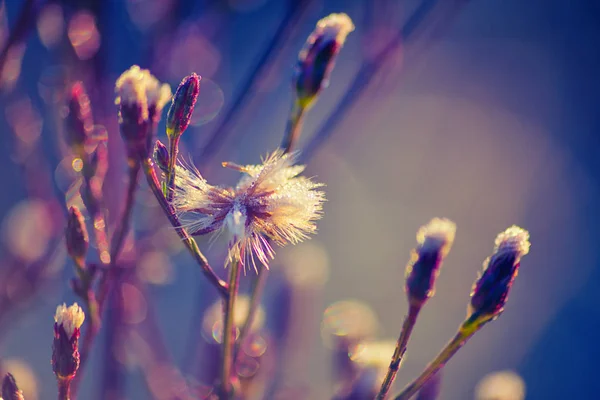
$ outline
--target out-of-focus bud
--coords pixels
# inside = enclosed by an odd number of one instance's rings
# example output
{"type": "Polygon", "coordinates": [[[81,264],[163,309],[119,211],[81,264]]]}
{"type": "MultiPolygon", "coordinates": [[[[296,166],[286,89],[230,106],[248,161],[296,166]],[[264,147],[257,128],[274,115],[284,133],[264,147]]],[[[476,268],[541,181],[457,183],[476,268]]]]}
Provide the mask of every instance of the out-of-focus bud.
{"type": "Polygon", "coordinates": [[[154,153],[154,158],[156,163],[163,173],[168,173],[169,157],[169,153],[167,147],[158,139],[155,144],[154,153]]]}
{"type": "Polygon", "coordinates": [[[80,334],[80,330],[85,318],[85,314],[79,305],[75,302],[72,306],[68,307],[64,304],[57,307],[55,316],[53,349],[52,358],[52,365],[54,373],[59,381],[70,381],[75,375],[79,366],[80,358],[78,347],[78,341],[80,334]]]}
{"type": "Polygon", "coordinates": [[[317,24],[315,29],[308,38],[305,45],[299,54],[294,80],[296,91],[297,101],[302,108],[308,107],[316,98],[319,93],[328,83],[329,76],[334,66],[336,57],[343,45],[348,34],[354,30],[354,24],[348,15],[344,13],[334,13],[320,20],[317,24]]]}
{"type": "Polygon", "coordinates": [[[423,305],[435,292],[435,280],[439,274],[440,268],[444,259],[447,255],[453,243],[457,226],[451,221],[447,219],[434,218],[427,224],[421,227],[417,234],[417,238],[418,246],[414,249],[410,260],[406,268],[406,290],[409,301],[412,305],[419,307],[423,305]]]}
{"type": "Polygon", "coordinates": [[[528,231],[514,225],[497,236],[493,253],[483,264],[483,272],[477,281],[473,285],[468,312],[469,317],[476,313],[480,319],[487,320],[494,319],[502,313],[505,304],[512,284],[518,273],[521,258],[529,252],[530,244],[528,231]]]}
{"type": "Polygon", "coordinates": [[[186,130],[189,125],[196,102],[199,94],[201,77],[194,73],[184,78],[179,85],[172,99],[172,102],[167,114],[166,128],[166,132],[169,138],[178,137],[186,130]]]}
{"type": "Polygon", "coordinates": [[[119,122],[122,136],[126,143],[129,150],[134,152],[138,150],[150,151],[150,143],[154,126],[157,122],[163,107],[170,97],[170,87],[165,84],[161,84],[149,71],[134,65],[119,77],[115,85],[116,98],[115,102],[119,110],[119,122]]]}
{"type": "Polygon", "coordinates": [[[65,233],[66,244],[68,253],[77,263],[78,265],[82,265],[87,253],[89,245],[89,238],[83,216],[80,211],[76,206],[72,206],[69,210],[67,225],[65,233]]]}
{"type": "Polygon", "coordinates": [[[2,400],[24,400],[24,396],[17,386],[16,381],[12,374],[7,373],[4,378],[2,384],[2,400]]]}
{"type": "Polygon", "coordinates": [[[66,139],[67,143],[75,155],[83,159],[84,155],[84,146],[92,134],[94,124],[91,109],[91,104],[82,82],[76,82],[71,88],[68,94],[68,113],[65,119],[65,123],[66,139]]]}

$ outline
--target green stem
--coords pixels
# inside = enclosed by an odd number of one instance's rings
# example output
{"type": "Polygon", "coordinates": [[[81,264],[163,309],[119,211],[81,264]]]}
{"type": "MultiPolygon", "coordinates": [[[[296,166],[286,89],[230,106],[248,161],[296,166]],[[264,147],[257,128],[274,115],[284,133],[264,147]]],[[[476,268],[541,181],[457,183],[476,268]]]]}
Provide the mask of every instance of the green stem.
{"type": "Polygon", "coordinates": [[[305,106],[300,105],[298,101],[295,101],[292,108],[284,136],[282,141],[281,146],[285,153],[291,152],[297,143],[299,137],[302,130],[303,117],[307,109],[305,106]]]}
{"type": "Polygon", "coordinates": [[[203,273],[208,280],[218,291],[223,298],[227,298],[229,294],[227,283],[220,279],[212,269],[209,264],[206,258],[200,250],[196,242],[182,225],[172,206],[168,202],[162,191],[158,178],[154,169],[152,159],[144,156],[142,159],[144,173],[147,179],[148,184],[169,221],[174,228],[188,250],[200,266],[203,273]]]}
{"type": "Polygon", "coordinates": [[[403,357],[406,351],[408,342],[420,311],[421,307],[420,305],[410,304],[408,314],[405,318],[397,343],[395,350],[386,375],[383,381],[379,392],[375,400],[384,400],[388,393],[399,369],[403,357]]]}
{"type": "Polygon", "coordinates": [[[251,290],[250,304],[249,305],[248,314],[240,331],[239,337],[235,343],[234,354],[234,361],[238,358],[240,349],[244,343],[244,341],[250,332],[256,314],[260,305],[261,298],[266,282],[268,275],[268,270],[263,267],[259,271],[257,277],[254,279],[251,290]]]}
{"type": "Polygon", "coordinates": [[[231,379],[234,360],[234,345],[236,333],[236,327],[234,322],[235,310],[235,302],[237,298],[240,275],[240,261],[234,259],[230,266],[229,289],[229,294],[228,298],[224,299],[224,304],[222,352],[221,387],[221,400],[228,400],[233,398],[231,379]]]}
{"type": "Polygon", "coordinates": [[[469,339],[489,321],[489,319],[481,319],[475,314],[465,320],[452,340],[450,340],[442,350],[430,364],[426,368],[419,377],[403,389],[401,393],[394,397],[394,400],[408,400],[418,392],[428,380],[432,378],[466,343],[469,339]]]}
{"type": "Polygon", "coordinates": [[[178,148],[179,140],[180,136],[176,136],[169,139],[169,159],[166,190],[165,196],[170,204],[173,199],[174,195],[175,177],[175,166],[177,161],[178,153],[178,148]]]}

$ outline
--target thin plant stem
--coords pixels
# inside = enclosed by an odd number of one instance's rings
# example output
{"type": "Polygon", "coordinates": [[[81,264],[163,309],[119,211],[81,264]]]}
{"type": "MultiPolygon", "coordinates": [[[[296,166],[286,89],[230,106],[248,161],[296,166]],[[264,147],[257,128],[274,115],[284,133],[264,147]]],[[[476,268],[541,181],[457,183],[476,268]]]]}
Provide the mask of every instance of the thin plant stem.
{"type": "Polygon", "coordinates": [[[386,397],[392,385],[400,366],[403,357],[406,351],[408,342],[417,319],[419,313],[421,309],[421,305],[414,304],[410,304],[408,314],[405,318],[388,370],[376,399],[377,400],[384,400],[386,397]]]}
{"type": "Polygon", "coordinates": [[[169,138],[169,163],[168,168],[167,183],[165,191],[165,195],[169,203],[171,203],[173,199],[174,195],[175,173],[176,173],[175,168],[176,163],[178,154],[178,147],[180,138],[178,135],[177,137],[169,138]]]}
{"type": "Polygon", "coordinates": [[[252,327],[253,322],[260,304],[261,297],[265,286],[269,271],[264,267],[259,270],[258,274],[254,280],[252,286],[248,314],[240,331],[240,333],[235,344],[234,353],[234,360],[237,360],[241,348],[252,327]]]}
{"type": "MultiPolygon", "coordinates": [[[[5,41],[0,51],[0,75],[3,71],[11,50],[12,49],[26,38],[26,37],[35,26],[35,22],[43,1],[40,1],[37,5],[35,0],[25,0],[22,4],[16,24],[10,32],[8,37],[5,41]]],[[[6,6],[4,6],[4,11],[6,14],[6,6]]]]}
{"type": "Polygon", "coordinates": [[[58,384],[58,400],[70,400],[71,396],[70,392],[71,382],[71,378],[58,378],[57,382],[58,384]]]}
{"type": "Polygon", "coordinates": [[[164,195],[159,181],[154,168],[152,159],[144,155],[142,159],[143,170],[150,188],[169,221],[174,228],[188,250],[192,255],[201,268],[202,272],[208,280],[217,290],[223,298],[229,297],[228,284],[217,276],[209,264],[206,258],[200,250],[196,242],[182,225],[172,206],[168,202],[164,195]]]}
{"type": "Polygon", "coordinates": [[[418,392],[425,384],[430,379],[465,345],[467,341],[489,321],[489,319],[480,319],[477,314],[474,314],[463,322],[455,336],[451,339],[436,357],[414,381],[404,388],[402,392],[394,397],[394,400],[408,400],[418,392]]]}
{"type": "Polygon", "coordinates": [[[233,397],[231,379],[234,360],[234,345],[236,333],[236,327],[234,322],[235,310],[235,304],[238,292],[240,275],[240,260],[234,259],[231,263],[230,269],[229,286],[229,297],[223,300],[224,304],[223,327],[221,377],[221,392],[222,400],[228,400],[233,397]]]}
{"type": "Polygon", "coordinates": [[[292,108],[283,140],[281,146],[285,153],[292,151],[299,138],[302,129],[302,125],[304,116],[307,109],[305,106],[300,105],[298,101],[295,101],[292,108]]]}
{"type": "MultiPolygon", "coordinates": [[[[110,288],[110,282],[115,273],[116,263],[130,228],[132,214],[135,202],[135,196],[138,184],[138,177],[140,169],[140,162],[137,160],[129,159],[129,174],[127,191],[124,210],[119,224],[117,227],[111,242],[110,259],[109,268],[103,271],[103,275],[98,287],[96,299],[97,315],[101,316],[110,288]]],[[[90,324],[82,339],[79,371],[74,380],[72,389],[74,397],[76,394],[83,375],[82,373],[90,354],[93,344],[101,326],[100,322],[90,324]]]]}

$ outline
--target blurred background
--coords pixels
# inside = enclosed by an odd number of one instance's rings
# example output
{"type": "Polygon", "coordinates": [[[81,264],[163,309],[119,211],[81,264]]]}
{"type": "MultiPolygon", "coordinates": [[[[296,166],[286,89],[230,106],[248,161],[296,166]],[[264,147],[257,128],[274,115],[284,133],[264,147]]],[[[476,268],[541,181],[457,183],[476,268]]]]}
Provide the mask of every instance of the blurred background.
{"type": "MultiPolygon", "coordinates": [[[[524,385],[527,399],[593,399],[600,390],[597,372],[600,324],[600,135],[600,3],[593,0],[459,0],[12,0],[2,2],[0,104],[1,233],[0,356],[3,369],[14,372],[30,400],[54,397],[55,384],[50,362],[54,310],[59,303],[77,301],[68,284],[74,272],[60,242],[66,205],[79,203],[77,170],[61,136],[65,87],[81,79],[90,93],[98,137],[107,137],[111,163],[104,192],[113,225],[124,195],[125,163],[114,103],[114,80],[134,63],[175,87],[184,76],[196,71],[203,79],[193,124],[183,137],[182,154],[195,161],[209,181],[234,184],[238,174],[221,168],[220,162],[256,163],[280,144],[292,99],[291,78],[298,52],[319,19],[333,12],[346,12],[357,25],[341,52],[328,87],[307,116],[300,144],[309,175],[326,184],[327,201],[317,236],[304,244],[279,250],[264,293],[265,332],[276,345],[257,344],[267,354],[279,345],[277,333],[286,329],[286,351],[280,350],[282,385],[297,391],[278,398],[327,399],[335,392],[330,331],[354,324],[378,340],[396,340],[406,309],[403,272],[419,226],[439,215],[457,222],[457,237],[437,284],[436,294],[421,314],[395,387],[399,390],[420,372],[452,335],[465,315],[470,289],[497,233],[515,223],[531,231],[531,246],[502,317],[482,330],[444,369],[441,400],[483,399],[481,379],[496,371],[513,371],[508,380],[524,385]],[[288,315],[294,315],[291,324],[279,323],[288,315]]],[[[202,382],[202,370],[209,357],[199,342],[211,340],[208,307],[218,299],[179,242],[142,181],[133,225],[138,255],[133,281],[120,289],[126,306],[118,316],[127,330],[103,329],[85,372],[80,398],[169,398],[161,390],[173,373],[188,382],[202,382]],[[101,389],[117,368],[119,396],[101,389]],[[146,368],[151,353],[158,367],[146,368]]],[[[214,268],[223,276],[224,243],[199,240],[214,268]]],[[[248,287],[253,271],[242,279],[248,287]]]]}

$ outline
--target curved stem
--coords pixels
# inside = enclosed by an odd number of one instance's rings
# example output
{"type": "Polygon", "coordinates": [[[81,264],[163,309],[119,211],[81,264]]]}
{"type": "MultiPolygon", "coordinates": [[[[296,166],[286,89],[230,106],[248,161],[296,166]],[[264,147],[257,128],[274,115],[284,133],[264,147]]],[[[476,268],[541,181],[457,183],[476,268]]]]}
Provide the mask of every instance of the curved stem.
{"type": "Polygon", "coordinates": [[[432,378],[466,343],[473,335],[485,325],[489,320],[480,320],[477,315],[471,315],[461,326],[452,340],[450,340],[438,355],[414,381],[404,388],[402,392],[394,397],[394,400],[408,400],[418,392],[428,380],[432,378]]]}
{"type": "Polygon", "coordinates": [[[268,275],[268,270],[264,267],[259,270],[257,277],[254,280],[252,285],[251,292],[250,302],[247,316],[241,329],[234,348],[234,360],[236,360],[238,356],[245,339],[249,334],[257,311],[260,305],[261,298],[268,275]]]}
{"type": "Polygon", "coordinates": [[[208,280],[218,291],[223,298],[227,298],[229,294],[227,283],[220,279],[212,269],[209,264],[206,258],[200,250],[196,242],[182,225],[174,210],[165,197],[162,191],[158,178],[154,169],[152,159],[146,157],[142,158],[143,170],[150,188],[169,221],[174,228],[186,247],[200,266],[203,273],[208,280]]]}
{"type": "Polygon", "coordinates": [[[286,129],[286,130],[281,146],[285,153],[288,153],[293,150],[294,146],[296,145],[302,129],[303,118],[307,109],[307,108],[299,104],[298,101],[295,101],[292,108],[286,129]]]}
{"type": "Polygon", "coordinates": [[[403,357],[405,353],[410,336],[415,325],[421,306],[419,305],[410,304],[408,314],[405,318],[397,344],[389,366],[388,371],[382,383],[381,389],[376,397],[376,400],[384,400],[386,397],[399,369],[403,357]]]}
{"type": "Polygon", "coordinates": [[[240,274],[240,261],[234,259],[231,264],[230,268],[229,287],[229,294],[228,298],[224,299],[224,304],[222,352],[221,387],[221,400],[227,400],[233,397],[231,381],[232,371],[234,360],[234,345],[236,334],[236,327],[234,322],[235,310],[235,302],[237,298],[240,274]]]}

